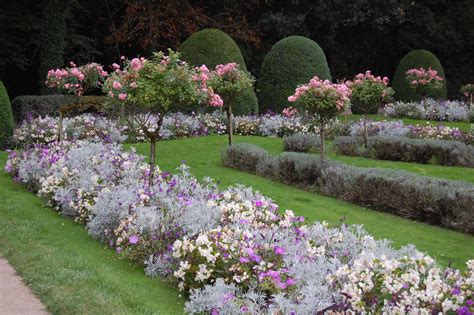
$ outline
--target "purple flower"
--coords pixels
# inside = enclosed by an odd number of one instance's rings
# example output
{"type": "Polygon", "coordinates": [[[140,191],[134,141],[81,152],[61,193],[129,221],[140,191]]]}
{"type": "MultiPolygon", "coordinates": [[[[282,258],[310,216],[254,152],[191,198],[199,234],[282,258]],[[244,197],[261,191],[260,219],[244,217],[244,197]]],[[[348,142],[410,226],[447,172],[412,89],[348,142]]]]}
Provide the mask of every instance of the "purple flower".
{"type": "Polygon", "coordinates": [[[245,257],[240,257],[239,261],[241,262],[239,263],[248,263],[249,261],[249,259],[245,257]]]}
{"type": "Polygon", "coordinates": [[[277,245],[274,249],[275,254],[279,255],[283,255],[285,251],[283,247],[278,246],[277,245]]]}
{"type": "Polygon", "coordinates": [[[121,247],[117,247],[116,250],[117,253],[121,253],[122,252],[122,248],[121,247]]]}
{"type": "Polygon", "coordinates": [[[129,243],[132,244],[137,244],[139,241],[139,237],[136,235],[132,235],[129,239],[129,243]]]}
{"type": "Polygon", "coordinates": [[[460,288],[458,287],[454,287],[451,293],[454,295],[459,295],[461,292],[460,288]]]}
{"type": "Polygon", "coordinates": [[[259,200],[255,201],[255,206],[258,207],[262,207],[263,206],[263,202],[259,200]]]}

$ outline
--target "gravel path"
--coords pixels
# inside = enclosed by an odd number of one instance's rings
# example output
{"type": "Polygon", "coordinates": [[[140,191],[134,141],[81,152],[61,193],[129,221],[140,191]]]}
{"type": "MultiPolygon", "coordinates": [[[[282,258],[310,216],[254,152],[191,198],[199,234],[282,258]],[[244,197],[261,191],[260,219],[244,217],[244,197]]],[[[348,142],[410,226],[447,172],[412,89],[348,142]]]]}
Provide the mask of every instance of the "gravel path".
{"type": "Polygon", "coordinates": [[[40,300],[36,297],[22,281],[20,277],[4,258],[0,257],[0,314],[11,315],[27,315],[48,314],[40,300]]]}

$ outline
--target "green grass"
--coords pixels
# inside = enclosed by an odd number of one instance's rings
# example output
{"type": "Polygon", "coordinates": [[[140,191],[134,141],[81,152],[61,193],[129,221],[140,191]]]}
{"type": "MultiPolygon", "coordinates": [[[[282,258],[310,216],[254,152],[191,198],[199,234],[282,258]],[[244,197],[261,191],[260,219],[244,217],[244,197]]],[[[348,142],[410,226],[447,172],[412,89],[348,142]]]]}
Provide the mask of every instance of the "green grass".
{"type": "MultiPolygon", "coordinates": [[[[209,176],[219,181],[221,187],[239,183],[251,186],[275,200],[280,206],[282,210],[291,209],[310,220],[325,220],[331,223],[338,223],[343,217],[346,223],[355,224],[363,224],[368,231],[376,237],[391,239],[396,247],[408,244],[415,244],[419,249],[428,253],[442,264],[446,265],[451,261],[457,268],[464,268],[465,261],[474,257],[474,236],[465,234],[375,211],[329,197],[306,191],[254,175],[224,167],[220,160],[220,150],[226,146],[226,136],[210,136],[200,138],[169,141],[160,142],[157,146],[157,161],[161,168],[167,170],[173,170],[180,164],[181,160],[186,160],[192,171],[198,178],[209,176]]],[[[450,168],[431,165],[410,165],[410,163],[395,163],[393,168],[404,167],[414,172],[435,176],[439,175],[445,178],[456,177],[456,173],[447,173],[450,168]]],[[[276,138],[250,137],[237,137],[235,142],[246,142],[259,145],[273,153],[281,152],[281,145],[282,139],[276,138]]],[[[148,156],[149,147],[147,143],[128,145],[136,148],[138,152],[148,156]]],[[[376,163],[379,161],[358,159],[354,164],[376,163]]],[[[470,181],[474,182],[474,175],[470,169],[470,181]]]]}
{"type": "MultiPolygon", "coordinates": [[[[0,255],[4,256],[20,275],[36,295],[37,294],[50,312],[56,314],[183,314],[183,301],[175,289],[157,280],[146,277],[142,268],[118,257],[117,254],[89,236],[84,228],[68,219],[62,217],[43,204],[42,200],[13,182],[6,173],[0,170],[0,255]]],[[[0,152],[0,165],[3,169],[6,158],[5,152],[0,152]]]]}
{"type": "MultiPolygon", "coordinates": [[[[162,282],[145,277],[143,269],[125,260],[118,259],[116,254],[89,236],[82,226],[62,217],[43,204],[42,200],[13,182],[6,173],[0,173],[0,252],[13,266],[53,314],[71,314],[79,313],[98,314],[104,313],[123,314],[180,314],[183,309],[183,300],[175,289],[162,282]]],[[[192,172],[199,177],[210,176],[219,181],[221,187],[239,183],[251,186],[272,198],[284,209],[291,209],[310,220],[325,220],[331,223],[337,223],[343,218],[349,224],[363,224],[369,232],[377,238],[387,238],[393,240],[395,247],[411,243],[431,255],[444,265],[452,262],[455,267],[464,268],[464,261],[474,257],[474,236],[416,222],[388,214],[371,210],[332,198],[305,191],[260,177],[224,167],[220,161],[220,150],[226,146],[226,136],[211,136],[200,138],[160,142],[157,147],[158,163],[163,170],[174,170],[184,159],[192,168],[192,172]]],[[[404,168],[417,173],[448,178],[458,178],[457,168],[375,161],[359,158],[358,159],[330,156],[358,165],[404,168]]],[[[281,139],[254,137],[235,137],[237,142],[248,142],[260,145],[273,153],[281,152],[281,139]]],[[[149,145],[145,143],[133,145],[141,154],[148,154],[149,145]]],[[[462,178],[474,183],[474,175],[463,170],[462,178]]],[[[0,165],[2,169],[6,159],[6,154],[0,151],[0,165]]]]}
{"type": "MultiPolygon", "coordinates": [[[[404,124],[417,125],[417,124],[422,125],[427,125],[428,123],[435,126],[442,125],[452,127],[456,127],[465,132],[469,132],[471,129],[471,123],[467,122],[450,122],[430,121],[414,119],[406,118],[394,118],[386,116],[376,114],[368,115],[370,119],[377,121],[384,120],[398,120],[396,121],[403,120],[404,124]]],[[[357,121],[361,119],[363,115],[358,114],[356,115],[347,115],[347,119],[351,121],[357,121]]],[[[342,122],[345,118],[342,114],[339,118],[342,122]]]]}

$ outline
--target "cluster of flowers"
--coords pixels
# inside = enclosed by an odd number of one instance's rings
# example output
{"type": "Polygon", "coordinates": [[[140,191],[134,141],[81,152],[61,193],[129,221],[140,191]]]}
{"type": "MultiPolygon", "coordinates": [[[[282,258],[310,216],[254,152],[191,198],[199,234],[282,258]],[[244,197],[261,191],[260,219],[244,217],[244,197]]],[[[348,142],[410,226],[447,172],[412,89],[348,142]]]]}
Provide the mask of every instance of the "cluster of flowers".
{"type": "Polygon", "coordinates": [[[437,71],[429,67],[428,69],[420,68],[415,68],[407,70],[405,74],[407,80],[411,86],[415,88],[419,86],[431,86],[434,88],[441,87],[443,79],[441,76],[439,76],[437,71]]]}
{"type": "Polygon", "coordinates": [[[220,191],[210,178],[199,181],[190,174],[189,169],[183,164],[174,175],[156,169],[153,186],[149,187],[146,178],[149,169],[143,158],[132,151],[127,153],[120,145],[83,141],[65,142],[47,145],[37,145],[21,153],[11,152],[5,169],[18,181],[37,191],[61,213],[84,225],[91,235],[107,244],[125,257],[145,265],[147,275],[165,277],[189,295],[185,310],[190,313],[235,314],[313,313],[330,311],[341,312],[397,312],[420,313],[456,312],[464,314],[474,311],[474,261],[470,261],[466,272],[450,269],[439,269],[432,259],[409,246],[396,250],[385,240],[377,241],[358,226],[343,225],[332,227],[325,223],[305,224],[305,220],[288,210],[281,215],[275,202],[248,188],[237,186],[220,191]]]}
{"type": "MultiPolygon", "coordinates": [[[[428,123],[425,125],[406,125],[401,121],[391,121],[384,120],[380,121],[370,121],[367,123],[369,136],[384,136],[405,137],[436,140],[449,140],[460,141],[469,144],[474,144],[474,135],[471,133],[462,132],[459,128],[440,125],[434,126],[428,123]]],[[[362,136],[364,131],[363,121],[361,120],[350,126],[349,134],[352,136],[362,136]]]]}
{"type": "Polygon", "coordinates": [[[309,82],[296,88],[294,95],[288,96],[288,101],[293,103],[300,102],[305,103],[306,98],[308,103],[306,107],[312,107],[316,103],[320,105],[317,106],[322,106],[321,104],[326,103],[324,106],[330,106],[330,105],[335,106],[338,111],[342,111],[346,106],[349,103],[350,91],[349,87],[345,84],[335,84],[328,80],[322,80],[317,77],[313,77],[309,82]]]}
{"type": "MultiPolygon", "coordinates": [[[[87,139],[110,143],[123,142],[127,138],[124,134],[124,129],[119,127],[115,122],[102,116],[90,114],[84,114],[70,118],[65,118],[63,122],[64,134],[66,140],[71,141],[87,139]]],[[[14,131],[12,141],[15,146],[24,148],[36,144],[46,144],[51,143],[57,140],[59,131],[58,128],[59,119],[48,116],[44,117],[36,117],[28,116],[14,131]]]]}
{"type": "Polygon", "coordinates": [[[443,121],[471,121],[474,117],[474,110],[470,109],[469,104],[461,101],[450,101],[430,99],[425,99],[419,102],[396,102],[387,104],[384,109],[385,115],[392,117],[408,118],[443,121]]]}
{"type": "Polygon", "coordinates": [[[67,94],[74,94],[78,96],[82,96],[86,90],[99,88],[105,80],[108,74],[99,63],[89,63],[79,67],[71,61],[70,67],[59,69],[52,69],[48,71],[47,78],[45,83],[47,87],[56,89],[62,93],[67,94]]]}
{"type": "Polygon", "coordinates": [[[102,90],[106,91],[108,96],[114,99],[121,101],[125,101],[130,93],[130,91],[137,87],[136,79],[138,78],[138,72],[143,66],[147,61],[145,58],[133,58],[131,61],[122,56],[121,59],[124,65],[122,66],[116,63],[112,64],[113,71],[107,79],[102,90]]]}

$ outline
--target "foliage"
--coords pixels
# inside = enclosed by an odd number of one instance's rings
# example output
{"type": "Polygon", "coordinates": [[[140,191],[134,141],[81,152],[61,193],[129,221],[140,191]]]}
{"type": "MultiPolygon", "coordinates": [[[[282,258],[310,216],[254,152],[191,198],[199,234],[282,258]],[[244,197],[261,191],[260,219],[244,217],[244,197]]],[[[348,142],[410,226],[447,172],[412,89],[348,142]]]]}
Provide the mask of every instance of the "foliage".
{"type": "Polygon", "coordinates": [[[8,94],[3,82],[0,81],[0,150],[6,147],[10,141],[10,137],[12,136],[14,126],[14,121],[12,112],[12,108],[8,94]]]}
{"type": "Polygon", "coordinates": [[[351,112],[354,114],[376,114],[380,106],[390,101],[394,91],[388,87],[388,78],[375,77],[369,70],[364,73],[357,74],[353,81],[348,81],[347,84],[351,90],[351,112]]]}
{"type": "Polygon", "coordinates": [[[412,139],[405,137],[374,136],[370,138],[369,146],[366,150],[360,149],[361,144],[359,138],[349,137],[337,137],[333,142],[336,153],[353,156],[363,156],[376,159],[409,162],[426,164],[428,163],[451,166],[457,166],[474,167],[474,147],[458,141],[416,139],[412,139]]]}
{"type": "Polygon", "coordinates": [[[410,101],[418,101],[425,97],[439,99],[446,99],[447,95],[447,83],[443,68],[437,57],[432,53],[426,50],[413,50],[403,57],[398,65],[393,78],[393,89],[396,91],[394,96],[396,100],[407,102],[410,101]],[[436,71],[436,75],[443,79],[443,83],[441,88],[424,92],[421,95],[417,90],[412,88],[411,81],[408,81],[406,75],[407,71],[416,68],[422,68],[426,69],[430,68],[436,71]]]}
{"type": "Polygon", "coordinates": [[[300,152],[308,152],[314,149],[319,147],[319,143],[316,136],[311,134],[294,134],[283,139],[283,151],[300,152]]]}
{"type": "Polygon", "coordinates": [[[12,100],[12,107],[14,111],[14,115],[17,121],[21,122],[25,119],[29,119],[31,116],[36,117],[53,116],[57,116],[59,108],[66,106],[70,106],[77,103],[77,108],[76,112],[81,112],[84,110],[99,112],[109,112],[109,111],[106,105],[107,98],[104,96],[82,96],[78,98],[74,96],[68,95],[25,95],[23,96],[18,96],[12,100]]]}
{"type": "MultiPolygon", "coordinates": [[[[246,164],[245,169],[251,170],[255,167],[257,174],[264,174],[269,177],[291,185],[317,191],[344,200],[402,216],[470,233],[474,233],[474,222],[468,213],[474,208],[474,190],[472,185],[459,181],[451,181],[416,175],[405,171],[351,166],[329,161],[323,161],[314,155],[303,153],[283,153],[278,156],[265,157],[265,150],[260,149],[260,154],[263,158],[253,160],[256,164],[252,166],[246,164]]],[[[236,149],[225,151],[222,160],[226,163],[227,157],[226,152],[232,152],[232,161],[238,161],[245,158],[247,151],[236,149]]],[[[239,169],[238,162],[226,165],[239,169]]]]}
{"type": "Polygon", "coordinates": [[[89,91],[100,88],[109,74],[104,70],[102,66],[96,63],[90,63],[78,67],[75,63],[71,62],[69,67],[58,69],[52,69],[48,71],[46,81],[45,83],[48,88],[55,89],[59,92],[65,94],[71,94],[80,96],[89,91]]]}
{"type": "Polygon", "coordinates": [[[436,92],[436,90],[442,89],[443,85],[443,78],[438,75],[437,71],[430,68],[426,69],[422,68],[415,68],[407,70],[406,74],[406,79],[410,85],[411,88],[416,90],[417,95],[418,93],[423,99],[425,95],[429,95],[436,92]]]}
{"type": "Polygon", "coordinates": [[[331,76],[324,53],[320,46],[315,42],[308,38],[297,36],[291,36],[281,40],[274,45],[264,59],[258,81],[257,87],[260,106],[262,112],[270,109],[276,112],[279,112],[290,105],[287,99],[293,92],[298,85],[308,82],[312,77],[317,76],[322,79],[331,79],[331,76]]]}
{"type": "MultiPolygon", "coordinates": [[[[248,71],[241,52],[234,40],[228,35],[222,31],[217,29],[205,29],[193,34],[180,45],[178,50],[182,59],[197,67],[204,65],[211,69],[220,64],[237,63],[243,71],[248,71]]],[[[235,102],[234,108],[234,112],[239,115],[253,113],[258,114],[258,105],[253,86],[249,86],[244,89],[235,102]]]]}
{"type": "Polygon", "coordinates": [[[474,96],[474,84],[465,84],[467,85],[463,85],[460,89],[460,92],[467,98],[472,97],[473,94],[474,96]]]}

